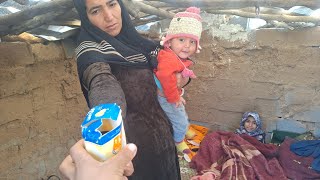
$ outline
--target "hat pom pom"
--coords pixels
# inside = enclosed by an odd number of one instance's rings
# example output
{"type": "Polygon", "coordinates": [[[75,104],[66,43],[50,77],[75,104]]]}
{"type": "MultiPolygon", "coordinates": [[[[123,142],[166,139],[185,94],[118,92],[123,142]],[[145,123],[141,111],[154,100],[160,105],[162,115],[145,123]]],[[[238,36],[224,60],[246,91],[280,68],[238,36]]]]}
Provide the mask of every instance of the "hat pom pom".
{"type": "Polygon", "coordinates": [[[194,7],[190,7],[186,9],[186,12],[197,13],[195,14],[200,14],[200,8],[194,7]]]}

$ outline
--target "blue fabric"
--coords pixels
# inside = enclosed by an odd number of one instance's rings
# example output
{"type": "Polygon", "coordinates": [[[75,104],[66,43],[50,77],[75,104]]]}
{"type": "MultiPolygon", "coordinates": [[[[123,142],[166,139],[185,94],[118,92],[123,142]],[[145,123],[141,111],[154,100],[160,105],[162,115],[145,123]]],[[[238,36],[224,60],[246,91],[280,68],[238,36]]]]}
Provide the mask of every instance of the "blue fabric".
{"type": "Polygon", "coordinates": [[[163,91],[163,89],[160,82],[156,76],[155,75],[154,73],[154,79],[158,89],[161,91],[163,91]]]}
{"type": "Polygon", "coordinates": [[[320,172],[320,140],[304,140],[291,144],[290,149],[291,151],[300,156],[308,157],[309,156],[313,157],[314,159],[311,165],[312,168],[318,172],[320,172]]]}
{"type": "Polygon", "coordinates": [[[177,143],[183,141],[184,139],[189,126],[189,123],[187,114],[185,110],[185,107],[182,105],[177,108],[176,108],[174,103],[170,103],[165,99],[167,98],[158,95],[158,100],[162,108],[165,112],[169,119],[172,125],[173,129],[173,137],[175,142],[177,143]]]}

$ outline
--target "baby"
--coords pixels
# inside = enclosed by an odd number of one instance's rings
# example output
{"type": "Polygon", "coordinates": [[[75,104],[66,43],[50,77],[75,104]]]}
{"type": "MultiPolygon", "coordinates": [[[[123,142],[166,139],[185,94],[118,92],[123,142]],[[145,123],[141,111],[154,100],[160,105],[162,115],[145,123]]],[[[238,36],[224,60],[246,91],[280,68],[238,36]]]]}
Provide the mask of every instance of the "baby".
{"type": "Polygon", "coordinates": [[[246,134],[250,136],[254,137],[258,140],[263,143],[265,143],[265,133],[262,129],[262,123],[258,113],[254,112],[245,112],[242,117],[240,124],[240,128],[236,130],[235,134],[246,134]]]}
{"type": "Polygon", "coordinates": [[[184,106],[186,102],[184,98],[183,99],[184,89],[180,86],[185,86],[185,82],[190,82],[191,78],[196,78],[195,73],[188,68],[194,63],[189,59],[193,54],[200,51],[199,42],[202,30],[202,26],[200,13],[200,9],[195,7],[188,7],[185,12],[180,12],[175,15],[171,22],[167,33],[160,43],[164,47],[159,52],[157,57],[158,65],[156,69],[154,69],[155,79],[158,89],[158,100],[162,108],[168,116],[173,128],[173,137],[176,143],[177,150],[190,156],[191,152],[184,140],[185,136],[190,139],[194,134],[194,132],[188,131],[189,123],[187,114],[184,106]]]}

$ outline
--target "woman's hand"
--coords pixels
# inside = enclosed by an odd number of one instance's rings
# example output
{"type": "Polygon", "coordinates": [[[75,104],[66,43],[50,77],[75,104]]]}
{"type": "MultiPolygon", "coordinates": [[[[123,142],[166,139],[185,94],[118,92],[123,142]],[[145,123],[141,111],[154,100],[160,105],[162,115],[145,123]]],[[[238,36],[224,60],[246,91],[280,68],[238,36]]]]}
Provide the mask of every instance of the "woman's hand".
{"type": "Polygon", "coordinates": [[[131,161],[134,157],[136,155],[137,149],[136,145],[132,144],[126,145],[123,149],[119,151],[119,153],[103,162],[100,162],[94,159],[84,148],[84,140],[79,140],[70,150],[70,155],[65,158],[61,164],[59,168],[61,173],[65,179],[78,180],[103,180],[107,179],[118,180],[123,180],[128,178],[125,176],[130,176],[134,171],[133,165],[131,161]]]}

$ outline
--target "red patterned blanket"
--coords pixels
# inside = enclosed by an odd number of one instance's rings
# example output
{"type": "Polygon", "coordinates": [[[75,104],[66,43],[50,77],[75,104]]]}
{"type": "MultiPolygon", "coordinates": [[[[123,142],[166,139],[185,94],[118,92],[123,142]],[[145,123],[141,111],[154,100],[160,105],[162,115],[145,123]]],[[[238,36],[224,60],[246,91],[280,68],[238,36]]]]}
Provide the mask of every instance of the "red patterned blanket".
{"type": "Polygon", "coordinates": [[[206,136],[201,143],[199,151],[193,158],[190,164],[190,166],[198,171],[198,173],[208,175],[213,178],[206,178],[209,179],[232,179],[245,180],[243,179],[252,180],[256,179],[265,180],[287,180],[286,176],[276,157],[277,153],[277,146],[270,144],[263,144],[254,138],[247,135],[238,135],[231,132],[214,132],[206,136]]]}

